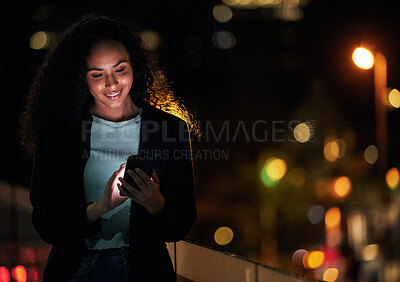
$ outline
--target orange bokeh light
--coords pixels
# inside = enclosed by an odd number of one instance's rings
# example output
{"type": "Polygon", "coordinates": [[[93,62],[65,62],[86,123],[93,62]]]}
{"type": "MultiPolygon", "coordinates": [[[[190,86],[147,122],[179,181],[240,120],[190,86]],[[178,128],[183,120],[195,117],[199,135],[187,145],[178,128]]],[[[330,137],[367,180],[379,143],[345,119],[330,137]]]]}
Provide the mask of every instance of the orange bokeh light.
{"type": "Polygon", "coordinates": [[[338,228],[340,227],[341,217],[341,213],[339,208],[337,207],[332,207],[326,212],[325,217],[325,225],[327,229],[331,229],[338,228]]]}
{"type": "Polygon", "coordinates": [[[349,178],[345,176],[341,176],[343,177],[339,177],[334,180],[334,190],[336,194],[340,197],[344,197],[348,195],[351,189],[351,183],[349,178]]]}
{"type": "Polygon", "coordinates": [[[353,61],[356,65],[358,67],[362,69],[371,69],[374,65],[374,60],[375,62],[374,56],[372,53],[372,52],[365,48],[361,47],[360,47],[354,50],[353,55],[352,54],[353,61]]]}

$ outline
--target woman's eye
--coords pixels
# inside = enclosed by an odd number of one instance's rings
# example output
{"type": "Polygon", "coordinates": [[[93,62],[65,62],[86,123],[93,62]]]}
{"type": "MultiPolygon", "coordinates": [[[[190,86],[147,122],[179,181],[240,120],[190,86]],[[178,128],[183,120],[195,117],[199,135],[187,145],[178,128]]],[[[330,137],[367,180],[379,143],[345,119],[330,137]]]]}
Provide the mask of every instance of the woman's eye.
{"type": "Polygon", "coordinates": [[[91,76],[94,78],[98,78],[102,76],[102,74],[95,74],[91,76]]]}
{"type": "Polygon", "coordinates": [[[116,72],[122,72],[126,69],[124,68],[116,70],[116,72]]]}

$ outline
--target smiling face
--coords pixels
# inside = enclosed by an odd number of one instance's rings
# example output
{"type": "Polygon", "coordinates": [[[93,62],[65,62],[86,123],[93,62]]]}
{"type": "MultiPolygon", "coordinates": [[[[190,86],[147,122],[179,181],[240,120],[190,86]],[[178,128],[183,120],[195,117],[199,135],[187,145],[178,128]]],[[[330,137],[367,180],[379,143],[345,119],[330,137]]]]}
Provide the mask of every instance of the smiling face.
{"type": "Polygon", "coordinates": [[[102,41],[93,45],[87,59],[87,70],[86,77],[89,89],[94,99],[94,104],[92,108],[93,113],[103,118],[115,121],[119,120],[131,115],[134,111],[134,106],[129,93],[133,80],[133,72],[129,55],[123,44],[115,41],[102,41]]]}

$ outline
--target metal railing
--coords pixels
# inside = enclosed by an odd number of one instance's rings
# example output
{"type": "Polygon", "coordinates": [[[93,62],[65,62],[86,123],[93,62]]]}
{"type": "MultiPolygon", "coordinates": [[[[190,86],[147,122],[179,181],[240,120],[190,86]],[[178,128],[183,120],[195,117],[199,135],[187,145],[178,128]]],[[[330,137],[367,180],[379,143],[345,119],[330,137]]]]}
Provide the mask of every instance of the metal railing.
{"type": "Polygon", "coordinates": [[[174,265],[175,270],[178,275],[187,279],[198,282],[222,282],[226,281],[233,282],[256,282],[260,281],[267,282],[278,282],[307,281],[307,279],[299,277],[289,273],[285,273],[261,264],[247,260],[236,255],[216,250],[187,241],[180,241],[176,243],[168,243],[167,247],[174,265]]]}

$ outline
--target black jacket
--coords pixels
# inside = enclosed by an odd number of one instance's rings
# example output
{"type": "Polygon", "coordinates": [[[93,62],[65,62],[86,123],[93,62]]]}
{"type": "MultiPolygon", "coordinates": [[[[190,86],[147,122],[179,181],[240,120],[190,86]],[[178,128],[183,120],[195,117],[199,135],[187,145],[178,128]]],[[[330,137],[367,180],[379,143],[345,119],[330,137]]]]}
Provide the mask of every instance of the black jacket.
{"type": "MultiPolygon", "coordinates": [[[[160,191],[165,199],[165,205],[162,216],[155,218],[142,206],[133,201],[131,206],[130,227],[131,281],[175,281],[175,276],[165,242],[179,241],[189,232],[197,216],[195,203],[193,167],[190,152],[191,146],[186,124],[181,119],[143,103],[142,107],[140,143],[139,148],[140,153],[157,159],[155,168],[160,181],[160,191]]],[[[72,123],[60,134],[55,134],[53,138],[45,140],[38,145],[34,153],[30,197],[33,208],[32,221],[42,240],[52,245],[44,272],[44,281],[63,281],[74,273],[80,265],[80,256],[85,244],[85,238],[96,234],[101,228],[101,218],[90,224],[86,218],[86,206],[83,178],[83,172],[90,153],[90,133],[92,117],[88,111],[82,118],[82,122],[72,123]]]]}

